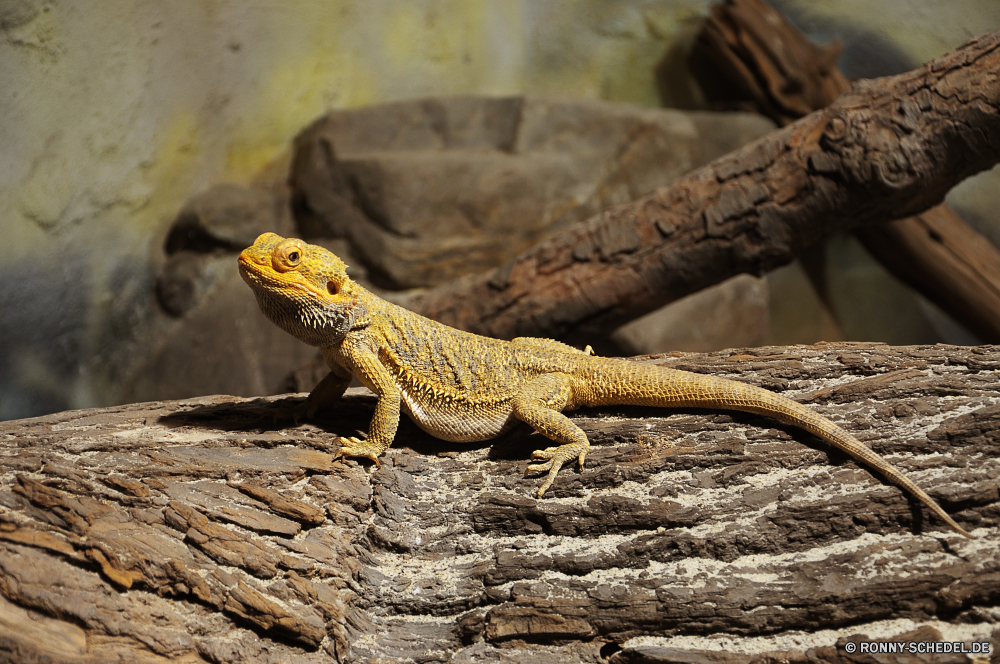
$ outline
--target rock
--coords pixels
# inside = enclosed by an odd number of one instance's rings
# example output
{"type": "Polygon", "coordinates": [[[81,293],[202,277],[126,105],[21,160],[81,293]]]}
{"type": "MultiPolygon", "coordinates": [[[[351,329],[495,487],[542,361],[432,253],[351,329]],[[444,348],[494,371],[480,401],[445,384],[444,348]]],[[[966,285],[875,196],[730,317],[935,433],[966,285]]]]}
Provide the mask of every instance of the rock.
{"type": "Polygon", "coordinates": [[[232,267],[231,261],[212,260],[212,256],[192,251],[180,251],[170,257],[164,266],[156,283],[156,293],[158,302],[165,312],[176,317],[182,316],[205,298],[232,267]]]}
{"type": "Polygon", "coordinates": [[[121,402],[185,397],[216,393],[248,395],[281,393],[289,370],[311,360],[315,351],[278,329],[261,314],[253,296],[240,277],[236,263],[238,253],[264,231],[294,234],[286,200],[272,190],[221,184],[193,198],[184,207],[166,237],[165,253],[155,287],[159,309],[151,326],[154,330],[141,349],[147,355],[135,358],[116,396],[121,402]]]}
{"type": "Polygon", "coordinates": [[[611,335],[611,340],[622,355],[637,355],[673,351],[709,351],[728,346],[757,346],[769,330],[769,292],[767,279],[743,274],[684,298],[622,326],[611,335]]]}
{"type": "MultiPolygon", "coordinates": [[[[66,412],[0,424],[0,661],[193,660],[224,662],[414,661],[699,662],[723,663],[912,661],[897,655],[846,654],[846,643],[927,642],[1000,643],[991,617],[1000,588],[1000,494],[1000,347],[824,345],[748,349],[650,358],[655,363],[742,380],[784,393],[835,420],[906,472],[979,539],[969,541],[951,532],[900,491],[804,432],[752,414],[607,406],[568,413],[594,444],[585,469],[565,468],[543,501],[533,498],[540,478],[523,476],[529,453],[546,442],[523,427],[490,444],[452,444],[432,439],[405,419],[380,465],[336,458],[339,436],[366,430],[376,401],[365,389],[351,389],[339,406],[298,427],[275,422],[275,414],[299,399],[214,397],[66,412]]],[[[970,655],[921,656],[911,660],[970,662],[970,655]]]]}
{"type": "Polygon", "coordinates": [[[404,102],[329,113],[297,136],[290,178],[297,221],[305,239],[328,237],[347,239],[378,286],[393,289],[432,285],[499,265],[556,229],[584,220],[610,206],[630,201],[677,176],[774,128],[768,120],[749,114],[690,113],[587,100],[555,100],[532,97],[489,98],[464,97],[404,102]]]}
{"type": "Polygon", "coordinates": [[[281,211],[281,201],[271,192],[260,188],[244,187],[231,184],[220,184],[192,197],[180,211],[168,234],[165,244],[165,251],[169,256],[181,251],[206,253],[218,248],[238,252],[252,243],[258,235],[269,231],[274,232],[280,227],[281,211]]]}

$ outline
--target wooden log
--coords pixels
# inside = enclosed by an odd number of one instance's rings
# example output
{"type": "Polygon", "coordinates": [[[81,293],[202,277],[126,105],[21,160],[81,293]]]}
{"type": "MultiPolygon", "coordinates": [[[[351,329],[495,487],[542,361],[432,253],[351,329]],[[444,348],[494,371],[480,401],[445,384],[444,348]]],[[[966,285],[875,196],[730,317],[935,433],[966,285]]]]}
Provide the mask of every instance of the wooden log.
{"type": "Polygon", "coordinates": [[[758,140],[630,204],[611,209],[530,249],[500,268],[431,289],[406,301],[414,310],[453,326],[492,336],[547,335],[582,342],[664,304],[745,271],[758,275],[791,261],[800,250],[831,234],[915,214],[939,203],[954,184],[998,162],[1000,152],[1000,31],[974,40],[916,70],[897,76],[855,83],[836,102],[758,140]]]}
{"type": "MultiPolygon", "coordinates": [[[[714,6],[695,43],[690,60],[696,77],[713,107],[757,111],[784,125],[831,104],[850,84],[835,65],[841,50],[839,42],[818,47],[764,0],[729,0],[714,6]]],[[[944,204],[919,215],[881,225],[869,225],[855,232],[866,248],[893,274],[940,307],[985,342],[1000,343],[1000,251],[944,204]]]]}
{"type": "Polygon", "coordinates": [[[974,230],[946,205],[942,204],[911,217],[857,230],[856,234],[870,252],[897,277],[949,313],[981,339],[1000,342],[1000,252],[983,236],[974,230]]]}
{"type": "Polygon", "coordinates": [[[780,13],[763,0],[727,0],[714,5],[696,38],[689,59],[689,65],[710,106],[718,110],[743,110],[761,113],[783,126],[833,103],[849,86],[849,82],[836,66],[842,47],[839,40],[823,46],[815,44],[780,13]]]}
{"type": "Polygon", "coordinates": [[[594,444],[584,472],[566,468],[543,501],[533,498],[539,479],[522,477],[530,452],[545,443],[524,427],[489,446],[441,443],[405,421],[380,466],[333,458],[339,435],[366,429],[375,399],[358,388],[324,419],[292,428],[275,424],[275,412],[295,399],[215,397],[84,410],[0,423],[0,661],[273,662],[449,661],[790,662],[872,661],[847,659],[845,643],[877,640],[990,642],[1000,646],[992,621],[1000,595],[1000,496],[1000,348],[828,344],[656,357],[645,361],[742,380],[784,393],[838,422],[914,478],[978,539],[955,535],[897,489],[812,436],[763,417],[715,411],[620,408],[588,409],[570,414],[594,444]]]}

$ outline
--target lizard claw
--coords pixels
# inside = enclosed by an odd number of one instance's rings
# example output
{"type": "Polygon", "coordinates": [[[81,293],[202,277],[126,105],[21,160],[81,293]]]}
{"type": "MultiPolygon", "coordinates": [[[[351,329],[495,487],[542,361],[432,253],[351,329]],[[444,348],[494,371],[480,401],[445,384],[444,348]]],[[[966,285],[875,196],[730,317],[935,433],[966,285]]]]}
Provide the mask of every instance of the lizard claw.
{"type": "Polygon", "coordinates": [[[381,465],[378,459],[378,454],[373,447],[367,441],[354,437],[341,437],[341,441],[345,441],[334,456],[342,458],[351,457],[358,457],[370,459],[375,463],[378,468],[381,465]]]}
{"type": "Polygon", "coordinates": [[[547,489],[551,487],[558,471],[562,465],[563,460],[556,458],[557,447],[551,447],[544,450],[535,450],[532,454],[532,459],[536,459],[545,460],[541,463],[529,464],[526,469],[525,476],[533,472],[548,472],[543,483],[538,490],[537,494],[537,498],[542,498],[547,489]]]}
{"type": "Polygon", "coordinates": [[[529,466],[528,469],[531,470],[548,468],[548,472],[543,483],[539,488],[537,494],[537,498],[541,499],[546,491],[550,488],[554,481],[558,472],[562,465],[561,461],[552,460],[547,463],[529,466]]]}
{"type": "Polygon", "coordinates": [[[532,454],[532,459],[545,460],[541,463],[529,464],[526,469],[525,476],[532,472],[547,472],[545,479],[537,493],[538,499],[542,498],[544,494],[553,484],[558,472],[565,462],[577,456],[581,470],[583,470],[586,451],[578,454],[575,450],[562,449],[566,446],[547,448],[543,450],[535,450],[532,454]]]}
{"type": "MultiPolygon", "coordinates": [[[[530,458],[543,460],[542,463],[529,464],[526,468],[525,472],[525,476],[533,472],[544,472],[549,471],[555,463],[555,452],[559,449],[556,447],[551,447],[544,450],[535,450],[530,458]]],[[[558,468],[563,463],[560,460],[558,468]]]]}
{"type": "Polygon", "coordinates": [[[526,468],[525,473],[525,477],[534,472],[544,472],[549,471],[554,463],[551,459],[548,461],[543,463],[535,464],[529,464],[526,468]]]}

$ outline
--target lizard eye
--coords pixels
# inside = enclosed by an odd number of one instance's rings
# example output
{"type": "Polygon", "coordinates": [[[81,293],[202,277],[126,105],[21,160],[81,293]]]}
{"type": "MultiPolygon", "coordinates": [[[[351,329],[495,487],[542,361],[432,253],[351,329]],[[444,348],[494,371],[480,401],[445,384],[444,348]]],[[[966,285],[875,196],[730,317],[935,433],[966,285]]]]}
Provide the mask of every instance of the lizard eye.
{"type": "Polygon", "coordinates": [[[275,269],[282,272],[295,268],[300,264],[303,254],[302,246],[296,241],[292,240],[282,244],[276,249],[272,263],[275,269]]]}
{"type": "Polygon", "coordinates": [[[340,289],[339,285],[333,281],[328,281],[327,286],[328,293],[332,295],[337,295],[340,289]]]}

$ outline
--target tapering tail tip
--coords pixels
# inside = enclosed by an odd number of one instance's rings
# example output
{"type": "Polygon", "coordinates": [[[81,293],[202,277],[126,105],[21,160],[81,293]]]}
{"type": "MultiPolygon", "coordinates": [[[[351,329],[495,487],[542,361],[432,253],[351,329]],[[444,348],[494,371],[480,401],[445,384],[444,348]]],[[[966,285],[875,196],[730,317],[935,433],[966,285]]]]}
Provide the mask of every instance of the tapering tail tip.
{"type": "Polygon", "coordinates": [[[957,532],[966,538],[972,540],[978,539],[977,536],[972,534],[957,524],[954,520],[949,518],[947,521],[950,526],[957,532]]]}

